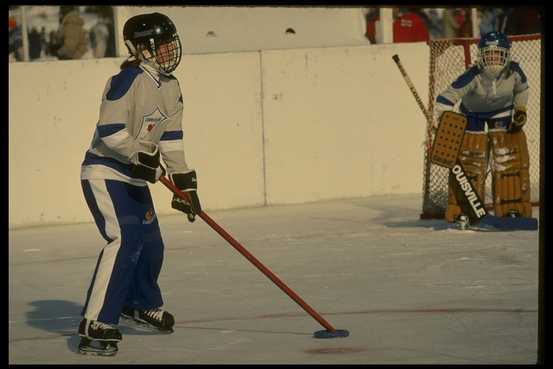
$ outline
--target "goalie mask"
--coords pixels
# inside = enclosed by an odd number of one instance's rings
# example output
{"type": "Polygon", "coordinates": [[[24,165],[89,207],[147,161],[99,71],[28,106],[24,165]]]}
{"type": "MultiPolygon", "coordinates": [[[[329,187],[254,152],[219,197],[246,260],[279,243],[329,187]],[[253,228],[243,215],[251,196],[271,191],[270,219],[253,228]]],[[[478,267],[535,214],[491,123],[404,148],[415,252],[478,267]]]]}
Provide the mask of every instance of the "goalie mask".
{"type": "Polygon", "coordinates": [[[500,32],[496,32],[494,31],[483,35],[480,40],[478,46],[479,51],[478,62],[479,66],[483,69],[486,74],[493,78],[497,78],[502,71],[510,62],[510,52],[511,44],[506,35],[500,32]]]}
{"type": "Polygon", "coordinates": [[[140,60],[149,62],[162,72],[168,74],[174,71],[180,63],[182,52],[181,43],[175,26],[171,20],[165,15],[158,13],[152,13],[134,16],[128,19],[123,28],[123,35],[125,43],[131,55],[140,60]]]}

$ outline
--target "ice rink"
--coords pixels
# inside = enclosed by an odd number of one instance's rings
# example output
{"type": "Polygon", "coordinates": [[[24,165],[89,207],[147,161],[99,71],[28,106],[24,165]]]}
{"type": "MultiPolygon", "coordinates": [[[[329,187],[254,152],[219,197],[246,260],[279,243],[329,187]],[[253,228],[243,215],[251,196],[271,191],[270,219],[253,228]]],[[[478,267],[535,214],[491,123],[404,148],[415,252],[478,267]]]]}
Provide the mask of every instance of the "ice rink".
{"type": "Polygon", "coordinates": [[[421,195],[398,195],[327,201],[298,205],[265,207],[206,212],[336,328],[350,330],[348,338],[314,339],[312,334],[324,328],[200,219],[191,224],[181,215],[159,216],[165,244],[165,259],[159,282],[164,293],[165,306],[176,318],[175,333],[168,335],[154,335],[121,325],[123,340],[115,357],[84,356],[77,353],[79,316],[97,257],[104,243],[93,223],[12,230],[9,234],[9,362],[13,364],[47,363],[52,364],[337,364],[535,364],[537,360],[538,310],[538,231],[481,232],[444,229],[442,220],[419,220],[421,195]]]}

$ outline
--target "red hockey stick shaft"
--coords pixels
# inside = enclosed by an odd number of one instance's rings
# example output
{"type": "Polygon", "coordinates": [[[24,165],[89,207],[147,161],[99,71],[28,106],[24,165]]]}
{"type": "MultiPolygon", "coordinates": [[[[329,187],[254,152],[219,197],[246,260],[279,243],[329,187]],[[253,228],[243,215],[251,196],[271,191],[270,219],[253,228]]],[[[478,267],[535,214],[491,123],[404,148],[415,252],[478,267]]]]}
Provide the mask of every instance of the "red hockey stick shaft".
{"type": "MultiPolygon", "coordinates": [[[[265,266],[228,233],[203,211],[198,216],[201,218],[213,229],[228,242],[266,276],[272,281],[285,293],[299,305],[310,315],[325,328],[329,331],[334,332],[335,328],[303,300],[280,279],[265,266]]],[[[190,202],[187,194],[181,191],[165,176],[161,176],[159,180],[170,190],[179,197],[185,201],[190,202]]]]}

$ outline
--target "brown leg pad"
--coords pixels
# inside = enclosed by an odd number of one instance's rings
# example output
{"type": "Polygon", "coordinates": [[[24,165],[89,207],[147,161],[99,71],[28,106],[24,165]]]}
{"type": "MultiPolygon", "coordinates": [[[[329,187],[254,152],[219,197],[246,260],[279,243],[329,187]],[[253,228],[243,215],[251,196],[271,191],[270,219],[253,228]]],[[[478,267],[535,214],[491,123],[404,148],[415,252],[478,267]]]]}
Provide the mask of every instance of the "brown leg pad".
{"type": "MultiPolygon", "coordinates": [[[[462,164],[467,176],[470,180],[480,198],[484,201],[485,181],[488,158],[488,136],[484,133],[478,134],[476,133],[466,132],[463,138],[463,142],[459,153],[458,160],[462,164]]],[[[445,215],[446,221],[451,222],[461,213],[461,209],[458,204],[453,188],[454,180],[450,172],[448,182],[448,204],[445,215]]]]}
{"type": "Polygon", "coordinates": [[[532,208],[530,200],[529,159],[526,136],[523,130],[514,133],[502,132],[490,132],[492,148],[492,153],[494,162],[493,167],[493,183],[492,187],[494,204],[495,215],[500,217],[508,215],[510,211],[517,211],[521,216],[528,217],[532,217],[532,208]]]}

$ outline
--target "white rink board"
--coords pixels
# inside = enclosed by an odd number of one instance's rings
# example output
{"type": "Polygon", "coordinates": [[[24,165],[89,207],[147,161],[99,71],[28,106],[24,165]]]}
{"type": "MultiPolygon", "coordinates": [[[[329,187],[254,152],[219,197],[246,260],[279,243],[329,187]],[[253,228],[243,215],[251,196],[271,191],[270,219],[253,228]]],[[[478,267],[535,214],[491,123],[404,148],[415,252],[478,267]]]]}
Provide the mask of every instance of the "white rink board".
{"type": "MultiPolygon", "coordinates": [[[[184,126],[188,163],[198,171],[200,197],[206,210],[288,203],[300,203],[324,199],[395,193],[420,193],[421,188],[425,120],[390,56],[398,52],[424,102],[427,96],[428,48],[424,43],[331,48],[195,55],[185,55],[176,75],[181,84],[185,101],[184,126]]],[[[117,72],[122,58],[111,59],[23,63],[10,63],[9,134],[9,208],[9,228],[41,224],[91,222],[92,218],[81,194],[79,175],[84,153],[90,142],[97,119],[101,94],[108,78],[117,72]]],[[[175,213],[170,207],[170,193],[161,185],[151,186],[157,212],[161,214],[175,213]]]]}
{"type": "Polygon", "coordinates": [[[412,72],[411,77],[423,101],[428,93],[426,67],[428,51],[425,45],[375,45],[371,47],[332,48],[280,51],[267,51],[263,53],[264,86],[264,118],[266,141],[268,203],[277,204],[392,193],[416,193],[421,191],[423,152],[421,146],[424,139],[425,123],[424,117],[392,59],[392,55],[399,52],[408,71],[412,72]]]}

